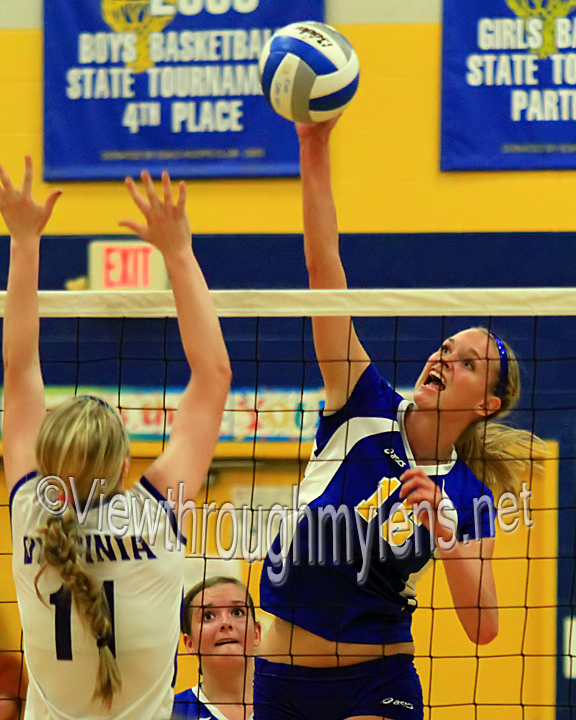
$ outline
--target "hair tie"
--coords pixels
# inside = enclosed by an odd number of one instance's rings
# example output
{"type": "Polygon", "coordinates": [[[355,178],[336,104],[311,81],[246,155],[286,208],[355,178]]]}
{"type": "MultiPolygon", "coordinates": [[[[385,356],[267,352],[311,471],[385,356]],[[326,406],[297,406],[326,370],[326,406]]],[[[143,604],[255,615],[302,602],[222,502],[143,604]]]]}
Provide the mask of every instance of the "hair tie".
{"type": "Polygon", "coordinates": [[[97,646],[100,650],[100,648],[108,647],[109,643],[108,637],[104,636],[98,636],[97,639],[97,646]]]}
{"type": "Polygon", "coordinates": [[[496,335],[492,335],[498,349],[500,358],[500,368],[498,384],[496,391],[496,397],[502,399],[508,383],[508,376],[509,364],[507,352],[504,344],[496,335]]]}

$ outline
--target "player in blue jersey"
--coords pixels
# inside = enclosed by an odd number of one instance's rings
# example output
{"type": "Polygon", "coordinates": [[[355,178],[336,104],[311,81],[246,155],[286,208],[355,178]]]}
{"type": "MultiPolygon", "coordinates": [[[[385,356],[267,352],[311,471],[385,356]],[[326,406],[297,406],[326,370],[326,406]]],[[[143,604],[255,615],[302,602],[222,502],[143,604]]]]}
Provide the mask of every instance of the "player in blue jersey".
{"type": "Polygon", "coordinates": [[[27,156],[23,188],[15,189],[5,171],[0,167],[0,210],[12,239],[3,336],[4,384],[3,452],[11,512],[13,547],[13,570],[24,635],[24,649],[29,675],[25,719],[30,720],[60,720],[120,717],[124,720],[167,720],[173,705],[174,662],[179,638],[179,611],[182,599],[184,550],[174,514],[165,500],[194,497],[207,474],[219,433],[220,423],[230,383],[230,366],[219,324],[203,275],[192,252],[184,184],[180,184],[178,199],[174,203],[168,174],[162,176],[163,193],[157,195],[149,174],[143,172],[144,195],[129,178],[127,190],[145,218],[145,225],[128,220],[119,223],[162,251],[175,299],[181,338],[192,375],[182,395],[166,449],[150,466],[144,478],[127,491],[121,485],[130,464],[129,439],[120,414],[96,397],[74,397],[47,414],[39,354],[39,320],[38,281],[40,237],[60,193],[54,191],[43,205],[32,198],[32,160],[27,156]],[[154,525],[141,521],[147,511],[154,525]]]}
{"type": "MultiPolygon", "coordinates": [[[[494,492],[513,488],[515,473],[529,465],[536,440],[531,434],[492,422],[515,404],[519,391],[519,367],[509,346],[483,328],[469,328],[450,337],[429,358],[415,386],[413,403],[407,402],[380,376],[357,337],[350,317],[313,318],[314,343],[327,394],[311,459],[300,488],[299,510],[284,520],[263,567],[260,606],[274,616],[256,659],[255,720],[334,720],[359,719],[417,720],[423,717],[422,691],[413,661],[411,617],[416,605],[415,580],[436,550],[442,556],[456,612],[468,637],[477,644],[489,643],[498,633],[497,597],[491,562],[494,546],[494,492]]],[[[297,125],[300,143],[306,260],[311,289],[346,289],[346,278],[340,257],[336,212],[331,190],[328,137],[336,121],[315,125],[297,125]]]]}
{"type": "Polygon", "coordinates": [[[189,590],[185,598],[182,617],[182,630],[187,651],[200,657],[201,683],[176,695],[174,705],[174,720],[200,719],[205,720],[249,720],[253,715],[253,696],[254,656],[261,639],[261,625],[256,619],[254,602],[245,585],[232,577],[218,576],[199,583],[189,590]]]}

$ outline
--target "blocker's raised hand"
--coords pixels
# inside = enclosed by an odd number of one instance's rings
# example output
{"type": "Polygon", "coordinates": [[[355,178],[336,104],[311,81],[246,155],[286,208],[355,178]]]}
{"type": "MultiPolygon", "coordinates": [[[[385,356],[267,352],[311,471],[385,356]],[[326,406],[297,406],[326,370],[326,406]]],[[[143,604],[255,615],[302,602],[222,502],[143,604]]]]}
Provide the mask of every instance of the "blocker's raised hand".
{"type": "Polygon", "coordinates": [[[126,186],[132,198],[146,220],[146,225],[127,220],[120,221],[119,225],[127,228],[154,246],[164,254],[171,254],[183,249],[189,249],[191,244],[191,233],[190,226],[186,213],[186,190],[184,182],[180,182],[178,200],[174,203],[169,175],[166,171],[162,175],[163,197],[159,196],[154,187],[150,174],[146,170],[141,175],[146,197],[140,192],[132,178],[126,178],[126,186]]]}
{"type": "Polygon", "coordinates": [[[55,204],[58,198],[62,193],[61,189],[53,191],[43,204],[37,203],[32,196],[33,165],[31,156],[26,155],[25,160],[25,171],[23,183],[20,189],[15,189],[5,169],[0,165],[0,213],[14,242],[38,241],[52,213],[55,204]]]}

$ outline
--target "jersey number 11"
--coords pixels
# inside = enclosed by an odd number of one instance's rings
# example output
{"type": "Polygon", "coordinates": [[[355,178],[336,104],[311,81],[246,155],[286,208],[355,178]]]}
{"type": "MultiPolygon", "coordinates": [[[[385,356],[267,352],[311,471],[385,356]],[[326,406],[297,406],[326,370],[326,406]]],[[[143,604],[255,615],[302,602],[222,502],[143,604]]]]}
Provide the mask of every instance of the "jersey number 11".
{"type": "MultiPolygon", "coordinates": [[[[73,660],[72,647],[71,619],[72,601],[72,595],[68,588],[62,585],[57,592],[50,595],[50,604],[55,606],[55,628],[56,656],[58,660],[69,661],[73,660]]],[[[111,638],[109,642],[109,646],[113,655],[116,656],[115,641],[114,614],[114,585],[113,581],[103,581],[103,588],[109,604],[111,616],[111,638]]]]}

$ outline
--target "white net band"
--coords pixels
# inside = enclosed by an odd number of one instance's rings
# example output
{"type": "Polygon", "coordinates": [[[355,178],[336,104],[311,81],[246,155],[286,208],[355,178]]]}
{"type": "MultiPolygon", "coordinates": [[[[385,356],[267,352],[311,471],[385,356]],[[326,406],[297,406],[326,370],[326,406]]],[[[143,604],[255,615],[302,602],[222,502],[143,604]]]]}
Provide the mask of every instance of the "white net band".
{"type": "MultiPolygon", "coordinates": [[[[495,316],[525,317],[530,316],[576,316],[576,288],[468,288],[442,289],[288,290],[235,290],[211,291],[219,317],[299,317],[347,315],[358,317],[380,316],[395,317],[468,316],[472,317],[495,316]]],[[[133,318],[176,317],[176,311],[172,291],[40,291],[40,316],[45,317],[129,317],[133,318]]],[[[0,315],[4,314],[6,292],[0,292],[0,315]]]]}

